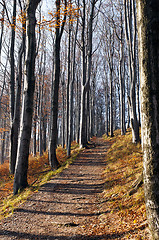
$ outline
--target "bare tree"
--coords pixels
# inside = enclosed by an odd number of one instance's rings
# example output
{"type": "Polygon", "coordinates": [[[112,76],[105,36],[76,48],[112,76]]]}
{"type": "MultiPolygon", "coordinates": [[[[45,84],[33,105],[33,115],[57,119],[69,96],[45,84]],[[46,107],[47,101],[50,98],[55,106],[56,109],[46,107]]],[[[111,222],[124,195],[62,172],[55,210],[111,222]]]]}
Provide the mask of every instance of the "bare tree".
{"type": "Polygon", "coordinates": [[[125,24],[125,34],[127,42],[128,50],[129,67],[130,81],[130,95],[128,98],[129,107],[130,113],[130,120],[132,131],[132,142],[136,144],[139,140],[139,125],[137,117],[136,108],[136,93],[137,73],[137,64],[136,60],[137,60],[136,56],[137,46],[137,38],[136,19],[136,15],[135,0],[127,0],[129,1],[124,0],[124,4],[125,24]]]}
{"type": "MultiPolygon", "coordinates": [[[[22,25],[22,29],[23,35],[22,33],[22,38],[18,54],[18,68],[16,80],[16,88],[14,104],[14,114],[11,125],[11,134],[10,153],[10,171],[13,175],[14,174],[16,162],[17,150],[18,142],[18,138],[20,122],[20,113],[21,93],[22,75],[22,60],[23,54],[25,51],[25,30],[26,28],[25,21],[23,21],[22,25]]],[[[21,6],[21,11],[24,18],[24,12],[21,6]]]]}
{"type": "MultiPolygon", "coordinates": [[[[57,14],[56,19],[56,24],[57,24],[55,36],[54,57],[55,61],[54,62],[55,66],[54,67],[54,74],[53,93],[53,99],[51,109],[52,107],[51,114],[52,112],[51,121],[52,119],[51,126],[51,131],[49,143],[49,159],[50,165],[52,169],[57,168],[59,165],[56,155],[57,141],[57,137],[58,131],[57,127],[58,109],[58,93],[59,89],[60,71],[60,48],[61,38],[63,33],[64,27],[66,20],[66,15],[65,13],[61,28],[59,25],[60,19],[60,8],[61,2],[60,0],[56,0],[56,10],[57,14]]],[[[65,7],[66,9],[67,2],[66,0],[65,1],[65,7]]]]}
{"type": "Polygon", "coordinates": [[[30,140],[32,125],[33,103],[34,92],[35,84],[35,78],[34,74],[35,68],[36,46],[35,30],[36,20],[35,14],[37,7],[40,2],[40,0],[27,0],[26,19],[26,34],[27,38],[26,51],[25,72],[24,85],[23,96],[23,100],[21,120],[20,131],[20,135],[18,143],[18,149],[16,165],[15,171],[14,184],[13,188],[14,194],[17,194],[19,189],[24,188],[28,185],[27,180],[28,161],[30,140]]]}

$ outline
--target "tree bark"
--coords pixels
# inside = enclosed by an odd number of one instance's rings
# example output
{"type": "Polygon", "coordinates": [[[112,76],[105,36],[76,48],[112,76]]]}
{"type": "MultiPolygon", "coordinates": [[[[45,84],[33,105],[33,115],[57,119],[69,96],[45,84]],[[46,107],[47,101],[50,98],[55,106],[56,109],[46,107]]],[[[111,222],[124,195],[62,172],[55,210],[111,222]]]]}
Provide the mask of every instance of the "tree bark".
{"type": "Polygon", "coordinates": [[[70,154],[70,145],[69,141],[71,141],[69,134],[70,134],[69,127],[70,114],[72,114],[69,112],[73,110],[71,109],[70,108],[70,104],[71,106],[70,101],[71,101],[70,96],[71,92],[70,91],[70,87],[71,83],[69,82],[72,82],[71,75],[71,40],[72,28],[70,20],[70,16],[69,19],[69,28],[68,45],[68,62],[67,83],[67,87],[66,91],[67,95],[66,102],[66,140],[67,156],[71,155],[70,154]]]}
{"type": "Polygon", "coordinates": [[[69,126],[68,131],[69,129],[68,137],[67,154],[67,156],[70,156],[71,152],[71,144],[73,136],[73,90],[75,79],[75,64],[76,66],[75,62],[76,50],[76,45],[78,29],[78,19],[77,21],[75,34],[74,41],[73,52],[73,56],[72,77],[69,88],[69,126]]]}
{"type": "Polygon", "coordinates": [[[14,0],[13,4],[13,8],[12,25],[11,41],[10,56],[11,73],[10,80],[10,99],[11,115],[11,121],[13,120],[14,116],[14,112],[15,96],[15,66],[14,52],[15,46],[15,32],[16,16],[16,0],[14,0]]]}
{"type": "Polygon", "coordinates": [[[81,96],[81,110],[80,127],[80,134],[79,143],[81,148],[86,146],[87,141],[86,136],[86,90],[85,86],[86,82],[86,51],[85,40],[85,36],[86,18],[86,5],[85,0],[83,0],[83,8],[82,25],[82,79],[81,96]]]}
{"type": "Polygon", "coordinates": [[[14,181],[13,190],[14,194],[17,194],[20,189],[24,188],[28,185],[27,180],[28,161],[29,153],[29,149],[31,133],[32,125],[33,103],[34,92],[35,84],[35,78],[34,74],[35,68],[36,46],[35,30],[36,20],[35,14],[36,10],[37,7],[40,2],[40,0],[27,0],[26,21],[26,34],[27,38],[26,51],[25,74],[24,83],[23,98],[22,113],[21,117],[20,134],[18,144],[18,149],[14,181]]]}
{"type": "Polygon", "coordinates": [[[159,19],[158,15],[159,11],[159,4],[158,0],[138,0],[137,3],[138,22],[139,44],[139,59],[140,65],[141,87],[141,124],[142,140],[144,167],[144,183],[145,197],[147,216],[153,240],[159,240],[159,96],[158,92],[159,86],[159,19]]]}
{"type": "Polygon", "coordinates": [[[14,174],[16,162],[17,152],[18,142],[18,138],[20,123],[20,119],[21,97],[21,93],[22,75],[22,60],[23,54],[25,51],[25,29],[26,27],[24,22],[22,26],[23,28],[23,33],[21,47],[20,45],[18,56],[18,70],[16,80],[16,89],[15,100],[14,113],[14,117],[12,121],[11,128],[11,138],[10,155],[10,159],[9,165],[10,169],[10,173],[14,174]]]}
{"type": "Polygon", "coordinates": [[[132,142],[135,143],[139,142],[139,124],[137,119],[136,106],[136,84],[137,76],[136,71],[137,73],[136,64],[137,64],[136,59],[137,40],[136,37],[137,33],[136,24],[136,15],[135,2],[134,0],[130,0],[128,1],[124,0],[124,4],[125,24],[125,33],[127,42],[128,50],[129,69],[130,77],[130,89],[129,104],[130,116],[130,120],[132,131],[132,142]]]}
{"type": "MultiPolygon", "coordinates": [[[[54,60],[55,59],[54,65],[55,63],[54,70],[54,76],[53,95],[53,99],[51,109],[52,107],[51,114],[52,112],[51,121],[51,133],[49,145],[49,159],[50,165],[52,169],[57,169],[59,165],[56,155],[57,141],[58,131],[57,127],[58,111],[58,93],[59,89],[60,71],[60,45],[62,34],[63,34],[64,26],[66,19],[66,14],[64,17],[63,23],[60,30],[60,26],[58,26],[56,27],[55,40],[54,60]]],[[[60,18],[60,0],[56,0],[56,10],[59,14],[57,14],[56,21],[57,25],[59,25],[60,18]]],[[[65,2],[65,8],[66,6],[66,0],[65,2]]]]}

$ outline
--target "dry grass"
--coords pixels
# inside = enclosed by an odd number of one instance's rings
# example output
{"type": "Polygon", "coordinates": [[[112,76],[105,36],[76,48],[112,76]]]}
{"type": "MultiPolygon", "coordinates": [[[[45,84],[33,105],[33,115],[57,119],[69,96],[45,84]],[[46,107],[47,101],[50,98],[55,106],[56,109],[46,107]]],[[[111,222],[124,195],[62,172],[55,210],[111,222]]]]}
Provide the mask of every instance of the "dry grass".
{"type": "Polygon", "coordinates": [[[129,196],[129,191],[130,191],[135,180],[141,175],[143,166],[142,165],[142,156],[141,145],[139,144],[136,145],[131,142],[132,139],[131,130],[128,131],[125,136],[120,136],[120,130],[116,130],[114,138],[108,138],[104,136],[105,139],[110,140],[112,144],[107,153],[106,158],[106,167],[104,172],[105,182],[105,189],[104,194],[107,201],[107,205],[109,206],[109,218],[114,219],[114,223],[116,226],[116,231],[120,234],[125,233],[123,239],[149,239],[147,233],[146,213],[144,199],[144,193],[143,186],[138,189],[138,191],[131,196],[129,196]]]}

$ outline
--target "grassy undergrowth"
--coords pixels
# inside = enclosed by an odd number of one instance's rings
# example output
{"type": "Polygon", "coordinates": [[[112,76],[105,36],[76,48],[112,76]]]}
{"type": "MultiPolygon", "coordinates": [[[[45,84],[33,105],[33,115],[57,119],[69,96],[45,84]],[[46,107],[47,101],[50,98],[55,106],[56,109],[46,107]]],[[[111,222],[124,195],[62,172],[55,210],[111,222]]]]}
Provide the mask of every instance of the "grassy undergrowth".
{"type": "Polygon", "coordinates": [[[33,157],[31,154],[29,157],[28,178],[28,182],[29,186],[25,189],[15,196],[14,197],[12,193],[13,191],[13,184],[14,176],[9,174],[9,163],[7,162],[3,163],[5,164],[0,165],[0,179],[1,177],[0,184],[0,220],[5,217],[9,216],[13,212],[15,207],[24,202],[30,196],[35,192],[39,190],[40,186],[44,184],[54,176],[61,172],[71,164],[72,162],[77,156],[81,150],[76,142],[73,142],[71,148],[71,157],[67,159],[66,150],[61,147],[57,147],[57,156],[58,160],[61,165],[61,167],[55,171],[51,171],[48,160],[48,154],[46,153],[45,152],[43,156],[39,156],[33,157]]]}
{"type": "Polygon", "coordinates": [[[109,208],[109,217],[114,219],[114,224],[116,224],[118,233],[123,233],[123,232],[127,235],[127,239],[147,239],[144,236],[147,225],[146,218],[146,213],[144,199],[144,191],[142,185],[137,191],[137,192],[130,196],[129,193],[132,188],[133,184],[138,178],[142,173],[143,168],[142,157],[141,144],[132,144],[132,139],[131,130],[128,130],[125,136],[120,136],[120,130],[114,131],[114,137],[112,138],[104,136],[104,140],[108,140],[112,143],[108,151],[106,157],[106,167],[104,172],[105,182],[105,188],[104,195],[107,200],[109,208]]]}

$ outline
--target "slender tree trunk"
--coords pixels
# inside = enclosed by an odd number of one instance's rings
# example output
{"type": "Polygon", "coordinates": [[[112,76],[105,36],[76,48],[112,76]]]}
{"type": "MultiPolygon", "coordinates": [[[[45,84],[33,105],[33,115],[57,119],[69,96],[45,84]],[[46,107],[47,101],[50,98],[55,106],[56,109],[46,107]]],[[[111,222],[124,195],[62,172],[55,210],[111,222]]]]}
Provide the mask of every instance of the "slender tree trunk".
{"type": "Polygon", "coordinates": [[[105,132],[108,137],[108,86],[107,79],[104,84],[104,88],[105,100],[105,132]]]}
{"type": "Polygon", "coordinates": [[[77,84],[76,91],[77,94],[76,99],[76,142],[79,143],[80,131],[80,106],[81,98],[80,100],[81,94],[80,95],[81,91],[79,84],[79,79],[80,77],[78,75],[79,73],[77,72],[77,81],[76,86],[77,84]]]}
{"type": "Polygon", "coordinates": [[[21,120],[20,133],[20,135],[18,143],[18,149],[16,165],[15,171],[14,184],[13,188],[14,194],[17,194],[19,189],[25,188],[28,185],[27,180],[28,161],[29,153],[29,149],[31,133],[32,125],[33,103],[34,92],[35,84],[35,78],[34,74],[35,68],[36,46],[35,29],[36,21],[35,12],[40,0],[27,0],[26,21],[26,34],[27,38],[26,51],[25,74],[24,83],[23,100],[21,120]]]}
{"type": "Polygon", "coordinates": [[[88,69],[87,80],[89,87],[88,85],[87,98],[87,126],[86,131],[87,129],[87,141],[91,140],[90,139],[91,134],[90,129],[91,128],[90,125],[90,95],[91,97],[90,92],[90,83],[92,68],[92,53],[93,37],[93,27],[94,13],[95,5],[97,1],[98,0],[93,0],[91,4],[91,10],[89,22],[88,31],[89,31],[88,36],[88,69]]]}
{"type": "Polygon", "coordinates": [[[63,73],[62,80],[62,148],[64,148],[65,142],[65,107],[64,92],[64,75],[63,73]]]}
{"type": "MultiPolygon", "coordinates": [[[[40,95],[39,104],[39,153],[41,157],[43,154],[44,147],[43,130],[43,124],[44,118],[43,114],[44,100],[43,102],[44,94],[44,81],[45,77],[46,59],[46,54],[43,48],[44,53],[45,54],[43,54],[42,55],[41,63],[43,62],[43,73],[41,68],[41,70],[40,70],[42,77],[42,86],[41,84],[40,88],[39,97],[40,95]],[[43,59],[43,55],[44,55],[44,60],[43,59]]],[[[44,45],[46,45],[45,42],[44,45]]]]}
{"type": "Polygon", "coordinates": [[[36,115],[34,115],[33,124],[33,154],[34,158],[36,155],[36,118],[37,120],[36,115]]]}
{"type": "Polygon", "coordinates": [[[3,39],[4,27],[4,21],[5,7],[3,3],[2,15],[1,18],[2,18],[1,23],[1,28],[0,41],[0,60],[1,62],[1,58],[2,46],[3,39]]]}
{"type": "Polygon", "coordinates": [[[72,109],[70,109],[70,104],[71,106],[70,101],[71,101],[70,96],[71,92],[70,91],[70,85],[73,84],[69,82],[71,81],[72,83],[71,76],[71,40],[72,28],[71,23],[69,18],[69,29],[68,46],[68,64],[67,81],[67,91],[66,108],[66,142],[67,152],[67,156],[71,155],[70,154],[70,144],[72,144],[68,141],[71,141],[70,134],[69,136],[70,132],[70,128],[69,130],[70,124],[69,125],[70,120],[70,115],[72,111],[72,109]]]}
{"type": "Polygon", "coordinates": [[[69,108],[69,126],[68,143],[67,152],[67,156],[70,156],[71,152],[71,143],[73,135],[73,90],[75,79],[75,68],[76,62],[75,64],[76,49],[76,45],[78,29],[78,19],[77,21],[75,35],[74,39],[73,56],[73,60],[72,75],[72,79],[70,83],[70,87],[69,102],[70,103],[69,108]]]}
{"type": "Polygon", "coordinates": [[[95,5],[97,1],[95,0],[92,1],[91,6],[91,12],[89,22],[88,32],[89,30],[88,39],[88,67],[87,69],[86,52],[85,34],[86,20],[86,4],[85,0],[83,0],[83,8],[82,27],[82,51],[83,71],[83,79],[82,88],[81,107],[81,114],[80,133],[80,145],[81,147],[85,147],[87,143],[87,135],[88,131],[87,127],[89,123],[88,122],[88,118],[90,117],[89,110],[89,94],[88,92],[90,88],[90,81],[92,66],[92,49],[93,29],[93,25],[94,11],[95,5]],[[87,77],[87,83],[86,80],[86,75],[87,77]],[[88,74],[85,73],[88,71],[88,74]],[[86,97],[86,92],[87,94],[87,98],[86,97]],[[86,110],[86,106],[87,108],[87,113],[86,110]],[[87,102],[86,103],[86,98],[87,100],[87,102]]]}
{"type": "Polygon", "coordinates": [[[144,183],[145,197],[147,216],[153,240],[159,240],[159,96],[158,92],[159,86],[159,19],[158,15],[159,11],[159,1],[155,0],[154,1],[146,0],[138,0],[137,3],[138,22],[139,44],[139,57],[140,65],[141,87],[141,125],[142,139],[144,167],[144,183]]]}
{"type": "Polygon", "coordinates": [[[5,156],[5,148],[6,134],[6,128],[5,130],[6,126],[6,121],[4,118],[3,123],[3,130],[1,144],[1,164],[3,164],[5,159],[4,160],[5,156]]]}
{"type": "Polygon", "coordinates": [[[128,48],[129,69],[130,75],[130,89],[129,104],[130,116],[130,120],[132,131],[132,142],[136,144],[139,140],[139,126],[137,118],[136,107],[136,81],[137,77],[136,72],[136,43],[137,45],[136,36],[137,32],[136,25],[136,13],[135,4],[134,0],[130,0],[128,1],[124,0],[124,4],[125,22],[125,32],[128,48]]]}
{"type": "Polygon", "coordinates": [[[22,75],[22,59],[25,48],[25,34],[24,32],[22,42],[19,50],[18,59],[18,71],[16,81],[16,91],[15,100],[14,117],[12,122],[11,131],[11,141],[10,158],[10,173],[14,174],[16,162],[17,153],[18,143],[18,138],[20,123],[20,118],[21,94],[22,75]]]}
{"type": "MultiPolygon", "coordinates": [[[[121,131],[121,135],[125,135],[126,130],[125,125],[125,89],[124,72],[124,58],[123,54],[124,56],[123,40],[123,27],[121,31],[120,48],[120,52],[119,69],[119,74],[120,90],[120,117],[121,131]]],[[[121,17],[121,23],[122,21],[122,15],[121,17]]]]}
{"type": "Polygon", "coordinates": [[[85,86],[86,82],[86,54],[85,39],[86,15],[86,5],[85,0],[83,0],[83,8],[82,25],[82,80],[81,97],[81,110],[80,127],[80,146],[81,148],[86,146],[87,141],[86,136],[86,90],[85,86]]]}
{"type": "Polygon", "coordinates": [[[13,8],[12,25],[11,40],[10,57],[11,72],[10,81],[10,99],[11,115],[11,121],[13,121],[14,116],[14,112],[15,96],[15,66],[14,54],[15,44],[15,31],[16,25],[15,27],[16,23],[16,0],[14,0],[13,3],[13,8]]]}
{"type": "Polygon", "coordinates": [[[95,135],[95,97],[96,85],[96,81],[97,67],[97,63],[96,66],[93,72],[91,87],[91,94],[92,92],[91,96],[92,94],[91,99],[91,137],[95,135]]]}
{"type": "Polygon", "coordinates": [[[8,53],[5,66],[4,70],[3,79],[3,83],[0,96],[0,117],[1,119],[2,105],[2,99],[6,84],[7,69],[8,62],[9,58],[9,50],[8,53]]]}
{"type": "MultiPolygon", "coordinates": [[[[14,0],[13,3],[13,7],[12,24],[11,39],[10,56],[10,65],[11,69],[10,80],[10,116],[11,124],[10,122],[11,127],[10,140],[10,172],[13,173],[14,173],[15,167],[15,163],[16,153],[18,152],[13,152],[13,147],[14,141],[13,137],[14,137],[13,129],[14,127],[13,123],[14,119],[15,98],[15,61],[14,56],[15,42],[15,38],[16,20],[16,0],[14,0]],[[12,155],[15,153],[15,156],[12,155]]],[[[16,150],[15,148],[14,151],[16,150]]]]}
{"type": "Polygon", "coordinates": [[[56,28],[56,32],[55,47],[55,67],[54,71],[55,71],[54,79],[53,96],[52,115],[52,124],[51,122],[52,127],[51,132],[51,136],[49,148],[49,159],[50,165],[53,169],[58,167],[59,165],[56,155],[57,139],[57,133],[58,135],[57,126],[58,108],[58,91],[59,87],[60,71],[60,45],[59,32],[59,28],[56,28]]]}
{"type": "Polygon", "coordinates": [[[111,68],[110,71],[110,136],[113,137],[114,136],[113,129],[113,77],[112,73],[113,75],[111,68]]]}
{"type": "MultiPolygon", "coordinates": [[[[54,70],[54,76],[53,95],[53,99],[51,109],[52,107],[51,114],[52,112],[51,121],[51,133],[49,145],[49,160],[51,168],[54,169],[58,168],[59,165],[56,154],[57,143],[58,131],[57,127],[58,111],[58,93],[59,89],[60,71],[60,45],[62,34],[63,34],[64,26],[66,20],[66,16],[65,14],[63,21],[63,23],[61,27],[61,32],[60,30],[60,26],[58,26],[56,27],[55,40],[55,49],[54,56],[55,60],[54,65],[55,63],[54,70]]],[[[57,14],[56,21],[57,25],[59,25],[60,17],[60,0],[56,0],[56,9],[59,14],[57,14]]],[[[65,8],[66,6],[66,0],[65,2],[65,8]]]]}

